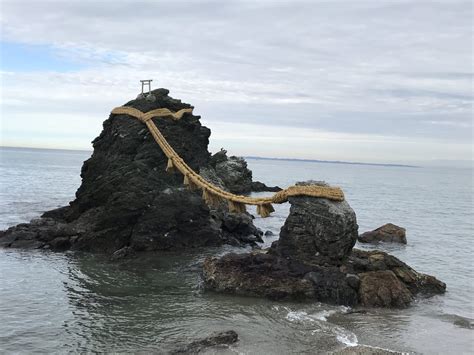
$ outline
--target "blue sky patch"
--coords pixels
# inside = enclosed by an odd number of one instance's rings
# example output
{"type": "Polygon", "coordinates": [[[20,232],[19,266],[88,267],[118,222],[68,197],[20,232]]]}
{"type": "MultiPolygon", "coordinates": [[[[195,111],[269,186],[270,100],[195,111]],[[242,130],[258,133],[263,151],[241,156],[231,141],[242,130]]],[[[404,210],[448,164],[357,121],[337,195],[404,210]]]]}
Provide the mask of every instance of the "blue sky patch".
{"type": "Polygon", "coordinates": [[[64,72],[77,70],[83,67],[82,63],[75,62],[69,57],[60,55],[59,51],[50,45],[33,45],[2,41],[0,44],[1,59],[0,66],[3,71],[27,72],[38,71],[51,71],[64,72]]]}

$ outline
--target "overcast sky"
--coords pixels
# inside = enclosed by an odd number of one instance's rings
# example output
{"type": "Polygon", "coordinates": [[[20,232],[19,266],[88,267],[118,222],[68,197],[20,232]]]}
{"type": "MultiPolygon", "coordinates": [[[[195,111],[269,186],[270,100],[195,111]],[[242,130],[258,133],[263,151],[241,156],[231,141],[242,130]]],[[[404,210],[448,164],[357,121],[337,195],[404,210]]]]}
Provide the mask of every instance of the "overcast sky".
{"type": "Polygon", "coordinates": [[[140,92],[139,79],[154,79],[152,86],[169,88],[171,95],[195,106],[195,112],[212,131],[210,149],[215,151],[224,146],[232,154],[257,156],[345,160],[371,162],[406,162],[440,160],[472,160],[473,114],[473,13],[471,1],[338,1],[168,1],[87,1],[1,0],[1,73],[2,145],[78,149],[91,149],[90,141],[100,133],[101,125],[113,107],[121,105],[140,92]]]}

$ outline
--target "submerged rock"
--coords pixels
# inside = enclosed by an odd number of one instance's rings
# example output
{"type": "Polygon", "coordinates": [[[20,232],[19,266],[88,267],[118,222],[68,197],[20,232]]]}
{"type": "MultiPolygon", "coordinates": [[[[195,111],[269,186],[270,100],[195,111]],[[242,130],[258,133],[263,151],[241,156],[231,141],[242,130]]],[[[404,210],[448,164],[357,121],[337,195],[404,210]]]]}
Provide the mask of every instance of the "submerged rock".
{"type": "MultiPolygon", "coordinates": [[[[281,230],[279,240],[272,245],[272,252],[283,257],[288,257],[313,263],[322,264],[326,263],[333,264],[339,263],[347,256],[357,240],[358,228],[355,212],[346,201],[332,201],[327,199],[297,196],[288,198],[291,205],[289,216],[281,230]]],[[[311,184],[328,185],[320,182],[309,181],[297,183],[297,185],[306,185],[311,184]]]]}
{"type": "Polygon", "coordinates": [[[391,223],[388,223],[372,231],[365,232],[358,237],[358,241],[364,243],[388,242],[395,243],[407,244],[406,233],[405,228],[400,227],[391,223]]]}
{"type": "MultiPolygon", "coordinates": [[[[0,233],[0,247],[50,248],[56,250],[69,249],[111,253],[128,246],[135,251],[169,250],[229,243],[234,245],[255,244],[261,234],[247,214],[241,216],[228,213],[213,213],[203,201],[199,191],[190,191],[182,185],[183,175],[166,173],[167,158],[156,143],[144,124],[126,115],[112,115],[103,123],[103,131],[93,142],[94,151],[90,159],[84,162],[81,172],[82,183],[76,193],[76,198],[69,205],[56,210],[46,212],[38,222],[18,225],[0,233]]],[[[232,178],[225,179],[223,188],[234,190],[240,181],[245,181],[247,185],[251,185],[251,175],[244,161],[232,159],[239,164],[221,162],[216,165],[207,149],[211,130],[201,125],[199,116],[187,113],[178,121],[168,118],[153,118],[154,122],[179,155],[196,171],[215,166],[224,174],[231,173],[232,178]]],[[[125,104],[145,112],[159,108],[167,108],[174,112],[192,106],[170,97],[166,89],[153,90],[155,100],[137,99],[125,104]]]]}
{"type": "Polygon", "coordinates": [[[210,348],[216,348],[236,343],[238,340],[238,334],[232,330],[215,333],[203,339],[195,341],[184,347],[171,352],[171,354],[197,354],[201,352],[210,348]]]}
{"type": "Polygon", "coordinates": [[[401,355],[406,353],[394,351],[387,349],[383,349],[378,347],[374,347],[365,345],[359,345],[347,347],[341,350],[330,353],[333,355],[401,355]]]}

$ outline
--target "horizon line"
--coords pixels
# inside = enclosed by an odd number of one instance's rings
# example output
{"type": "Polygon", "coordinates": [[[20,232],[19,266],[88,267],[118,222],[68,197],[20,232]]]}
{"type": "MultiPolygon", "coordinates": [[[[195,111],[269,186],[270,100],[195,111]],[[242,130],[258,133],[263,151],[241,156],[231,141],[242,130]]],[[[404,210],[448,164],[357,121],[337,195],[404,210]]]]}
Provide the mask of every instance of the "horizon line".
{"type": "MultiPolygon", "coordinates": [[[[263,160],[272,160],[289,161],[310,162],[332,164],[362,165],[379,166],[420,168],[422,166],[405,164],[389,163],[376,163],[352,161],[336,160],[325,160],[317,159],[297,158],[273,157],[250,156],[241,156],[246,159],[263,160]]],[[[29,150],[27,149],[42,150],[47,150],[66,151],[89,152],[93,152],[93,149],[82,149],[60,148],[31,147],[27,147],[11,146],[0,145],[0,148],[29,150]]]]}

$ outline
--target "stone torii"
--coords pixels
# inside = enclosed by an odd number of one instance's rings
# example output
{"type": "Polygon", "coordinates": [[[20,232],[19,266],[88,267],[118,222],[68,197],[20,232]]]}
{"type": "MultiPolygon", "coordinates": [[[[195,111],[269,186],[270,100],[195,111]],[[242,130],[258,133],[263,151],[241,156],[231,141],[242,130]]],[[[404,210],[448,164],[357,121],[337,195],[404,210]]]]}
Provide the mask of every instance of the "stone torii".
{"type": "Polygon", "coordinates": [[[142,99],[144,98],[149,101],[154,101],[157,99],[156,98],[151,92],[151,82],[154,80],[150,79],[146,79],[144,80],[140,80],[141,84],[141,92],[138,96],[137,99],[142,99]],[[146,86],[148,86],[148,93],[144,94],[146,93],[144,91],[146,86]]]}

